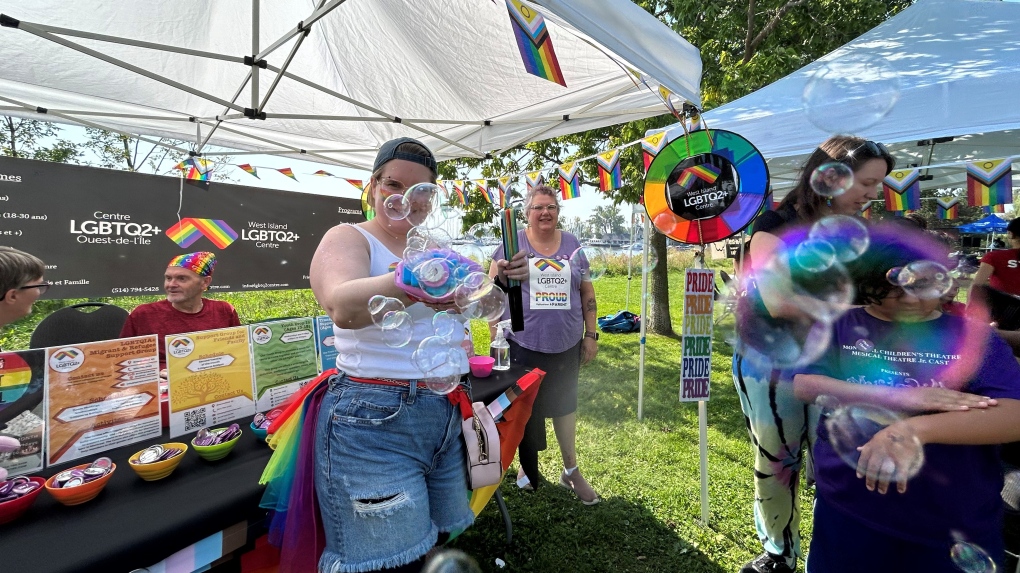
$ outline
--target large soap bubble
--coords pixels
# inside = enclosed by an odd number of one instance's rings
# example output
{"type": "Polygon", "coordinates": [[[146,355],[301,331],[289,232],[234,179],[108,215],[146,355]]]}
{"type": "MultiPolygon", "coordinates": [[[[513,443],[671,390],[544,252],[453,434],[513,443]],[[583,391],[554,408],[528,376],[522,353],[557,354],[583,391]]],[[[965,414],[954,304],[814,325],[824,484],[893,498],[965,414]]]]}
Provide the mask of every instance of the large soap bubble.
{"type": "Polygon", "coordinates": [[[405,346],[410,342],[413,334],[413,322],[410,314],[405,311],[392,311],[385,314],[381,325],[383,342],[388,346],[397,348],[405,346]]]}
{"type": "Polygon", "coordinates": [[[627,255],[631,266],[647,273],[652,271],[658,265],[658,256],[655,249],[651,248],[644,250],[638,245],[633,245],[628,250],[627,255]],[[644,257],[647,252],[647,264],[644,257]]]}
{"type": "Polygon", "coordinates": [[[976,544],[961,540],[957,540],[952,546],[950,550],[950,556],[952,561],[955,566],[965,573],[996,573],[997,566],[989,554],[982,548],[976,544]]]}
{"type": "Polygon", "coordinates": [[[920,299],[938,299],[948,292],[953,286],[953,278],[947,268],[937,262],[925,260],[911,262],[901,269],[892,280],[906,292],[920,299]]]}
{"type": "Polygon", "coordinates": [[[460,382],[460,359],[457,349],[451,349],[448,341],[438,336],[431,336],[422,340],[418,347],[412,354],[411,358],[412,362],[423,374],[423,379],[427,387],[434,392],[445,394],[454,390],[460,382]]]}
{"type": "Polygon", "coordinates": [[[390,220],[402,220],[408,217],[411,210],[411,205],[406,199],[404,195],[394,194],[385,198],[383,202],[383,212],[390,220]]]}
{"type": "Polygon", "coordinates": [[[498,288],[492,288],[487,290],[484,294],[462,307],[460,307],[462,314],[469,319],[478,319],[490,322],[497,320],[503,316],[508,306],[506,295],[498,288]]]}
{"type": "Polygon", "coordinates": [[[430,229],[439,227],[447,221],[450,211],[442,208],[442,200],[443,194],[437,185],[429,183],[420,183],[410,187],[404,194],[409,205],[409,213],[406,219],[414,226],[430,229]]]}
{"type": "Polygon", "coordinates": [[[602,277],[605,273],[608,267],[608,255],[605,250],[599,247],[589,246],[577,248],[570,257],[569,261],[571,265],[579,269],[581,280],[586,281],[595,281],[602,277]]]}
{"type": "Polygon", "coordinates": [[[827,133],[858,133],[882,120],[894,106],[900,97],[900,81],[898,75],[890,63],[883,58],[861,54],[849,54],[821,64],[812,74],[806,83],[802,95],[802,102],[809,121],[827,133]]]}
{"type": "Polygon", "coordinates": [[[833,215],[822,218],[810,228],[809,239],[823,240],[834,248],[836,257],[839,262],[846,263],[859,258],[867,249],[870,243],[868,229],[861,220],[856,217],[841,215],[833,215]]]}
{"type": "Polygon", "coordinates": [[[924,462],[924,450],[916,435],[911,433],[908,426],[903,426],[899,433],[882,436],[889,441],[881,445],[885,450],[899,455],[900,463],[890,457],[878,460],[871,459],[865,468],[859,465],[861,455],[860,448],[872,441],[879,432],[894,423],[902,419],[900,415],[879,406],[860,404],[851,404],[838,407],[825,419],[825,427],[828,433],[828,440],[834,450],[847,465],[869,478],[876,479],[882,477],[891,482],[904,482],[915,476],[920,470],[924,462]]]}
{"type": "Polygon", "coordinates": [[[387,314],[393,312],[404,311],[406,306],[399,300],[394,298],[381,295],[375,295],[369,299],[368,305],[368,309],[373,322],[377,326],[382,327],[387,314]]]}
{"type": "Polygon", "coordinates": [[[846,164],[839,162],[831,162],[820,165],[811,175],[809,181],[810,186],[815,193],[823,197],[831,198],[844,194],[853,184],[853,171],[846,164]]]}
{"type": "Polygon", "coordinates": [[[432,324],[435,335],[447,341],[451,341],[453,336],[461,327],[460,323],[452,315],[445,311],[439,311],[433,317],[432,324]]]}

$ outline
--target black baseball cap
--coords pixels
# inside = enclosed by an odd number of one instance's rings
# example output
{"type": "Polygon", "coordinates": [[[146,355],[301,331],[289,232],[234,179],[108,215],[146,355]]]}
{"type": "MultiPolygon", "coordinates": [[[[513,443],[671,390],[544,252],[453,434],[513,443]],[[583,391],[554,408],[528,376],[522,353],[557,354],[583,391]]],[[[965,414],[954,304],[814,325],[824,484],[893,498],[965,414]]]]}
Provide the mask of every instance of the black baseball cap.
{"type": "Polygon", "coordinates": [[[409,137],[403,137],[388,141],[380,147],[373,166],[373,172],[377,171],[386,163],[395,159],[399,159],[408,161],[422,165],[428,168],[434,176],[438,175],[437,163],[431,151],[421,142],[409,137]],[[397,151],[398,147],[405,143],[412,143],[418,145],[429,154],[424,156],[418,154],[397,151]]]}

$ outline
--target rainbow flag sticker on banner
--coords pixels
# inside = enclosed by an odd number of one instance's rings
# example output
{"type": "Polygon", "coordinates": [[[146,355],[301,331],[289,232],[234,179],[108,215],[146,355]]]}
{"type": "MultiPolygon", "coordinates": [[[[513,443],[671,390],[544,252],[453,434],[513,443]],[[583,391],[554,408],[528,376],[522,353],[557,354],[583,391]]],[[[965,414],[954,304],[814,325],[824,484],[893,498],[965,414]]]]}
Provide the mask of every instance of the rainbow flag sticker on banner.
{"type": "Polygon", "coordinates": [[[971,162],[967,164],[967,196],[970,206],[1004,205],[1013,201],[1012,192],[1012,184],[1011,161],[1004,159],[971,162]]]}
{"type": "Polygon", "coordinates": [[[562,200],[567,200],[579,197],[579,166],[577,162],[570,162],[558,166],[558,172],[562,200]]]}
{"type": "Polygon", "coordinates": [[[618,189],[622,186],[622,182],[620,160],[620,149],[614,149],[598,154],[597,158],[599,178],[599,187],[601,191],[606,192],[618,189]]]}
{"type": "Polygon", "coordinates": [[[904,170],[893,170],[883,181],[883,187],[886,211],[903,211],[920,209],[920,174],[919,169],[908,169],[904,170]]]}
{"type": "Polygon", "coordinates": [[[204,236],[210,240],[218,249],[224,249],[235,241],[239,235],[224,221],[219,220],[192,218],[185,218],[165,231],[167,236],[183,248],[187,248],[204,236]]]}
{"type": "Polygon", "coordinates": [[[566,87],[565,80],[553,47],[552,41],[542,15],[530,7],[517,0],[505,0],[508,10],[517,45],[525,68],[528,73],[566,87]]]}

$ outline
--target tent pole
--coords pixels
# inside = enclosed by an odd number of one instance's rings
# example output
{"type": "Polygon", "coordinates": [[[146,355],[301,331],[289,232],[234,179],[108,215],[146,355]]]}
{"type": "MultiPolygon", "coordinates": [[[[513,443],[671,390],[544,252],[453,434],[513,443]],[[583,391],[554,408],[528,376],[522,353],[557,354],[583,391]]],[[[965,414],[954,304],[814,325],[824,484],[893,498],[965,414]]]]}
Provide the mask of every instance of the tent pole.
{"type": "Polygon", "coordinates": [[[276,75],[260,104],[256,109],[256,113],[264,109],[269,99],[284,76],[286,70],[292,62],[297,52],[310,31],[310,29],[305,33],[299,36],[292,47],[281,68],[281,72],[276,75]]]}
{"type": "MultiPolygon", "coordinates": [[[[163,116],[143,114],[131,114],[108,112],[77,110],[55,109],[47,108],[47,114],[61,114],[116,118],[131,119],[145,119],[161,121],[170,121],[191,122],[190,116],[163,116]]],[[[25,106],[0,106],[0,111],[23,111],[25,106]]],[[[32,108],[33,113],[37,108],[32,108]]]]}
{"type": "Polygon", "coordinates": [[[296,35],[301,34],[312,25],[331,11],[347,0],[333,0],[324,6],[324,0],[320,5],[311,15],[304,19],[293,29],[285,34],[267,48],[258,53],[254,59],[257,61],[263,59],[278,48],[287,42],[296,35]]]}
{"type": "MultiPolygon", "coordinates": [[[[253,56],[259,52],[260,13],[260,0],[252,0],[252,48],[251,52],[253,56]]],[[[256,62],[258,61],[254,59],[251,68],[251,95],[250,100],[252,109],[258,110],[259,84],[259,67],[256,62]]]]}
{"type": "MultiPolygon", "coordinates": [[[[36,23],[28,23],[41,32],[65,36],[77,37],[105,42],[139,47],[156,50],[226,61],[239,64],[244,62],[243,58],[229,55],[212,52],[137,40],[58,27],[36,23]]],[[[23,20],[20,25],[27,24],[23,20]]]]}
{"type": "Polygon", "coordinates": [[[643,223],[643,252],[642,281],[640,311],[640,338],[638,396],[638,406],[637,415],[638,421],[643,421],[643,411],[644,377],[646,349],[646,334],[648,303],[647,299],[648,279],[648,249],[650,245],[650,220],[645,216],[643,223]]]}
{"type": "Polygon", "coordinates": [[[634,240],[635,215],[633,206],[632,205],[630,216],[630,237],[627,249],[627,261],[628,265],[627,282],[627,288],[625,310],[629,311],[629,306],[631,286],[632,276],[632,257],[631,253],[634,240]]]}
{"type": "MultiPolygon", "coordinates": [[[[321,155],[320,154],[308,151],[266,138],[221,125],[219,129],[258,141],[286,148],[297,154],[306,155],[324,160],[329,163],[361,170],[365,170],[364,166],[321,155]]],[[[211,124],[211,122],[200,120],[195,120],[201,123],[211,124]]]]}

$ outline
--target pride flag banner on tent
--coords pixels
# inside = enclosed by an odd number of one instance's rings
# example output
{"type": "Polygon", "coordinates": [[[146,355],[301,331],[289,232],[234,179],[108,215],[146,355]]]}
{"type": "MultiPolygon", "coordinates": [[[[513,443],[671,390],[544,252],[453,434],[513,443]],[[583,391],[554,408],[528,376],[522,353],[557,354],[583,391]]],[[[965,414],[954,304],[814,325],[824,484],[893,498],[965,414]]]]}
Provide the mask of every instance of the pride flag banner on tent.
{"type": "Polygon", "coordinates": [[[859,214],[862,218],[867,219],[871,219],[873,215],[872,216],[873,211],[872,210],[874,203],[874,201],[869,201],[863,205],[861,209],[859,214]]]}
{"type": "Polygon", "coordinates": [[[312,174],[313,176],[324,177],[336,177],[336,176],[326,171],[322,170],[318,170],[312,174]]]}
{"type": "Polygon", "coordinates": [[[599,189],[604,192],[611,191],[622,187],[622,182],[620,160],[620,149],[613,149],[600,154],[597,157],[599,180],[599,189]]]}
{"type": "Polygon", "coordinates": [[[294,180],[294,181],[298,181],[296,177],[291,168],[287,167],[289,168],[276,169],[278,172],[294,180]]]}
{"type": "Polygon", "coordinates": [[[646,172],[653,159],[665,146],[668,142],[665,132],[660,132],[642,139],[642,145],[644,168],[646,172]]]}
{"type": "Polygon", "coordinates": [[[1012,192],[1012,182],[1011,161],[1004,159],[971,162],[967,164],[967,198],[970,206],[1004,205],[1013,201],[1012,192]]]}
{"type": "Polygon", "coordinates": [[[518,0],[505,0],[519,51],[526,70],[528,73],[566,87],[566,83],[555,53],[552,41],[542,15],[530,7],[523,4],[518,0]]]}
{"type": "Polygon", "coordinates": [[[885,209],[891,211],[920,210],[920,176],[919,169],[908,169],[904,170],[892,171],[883,181],[883,185],[885,204],[885,209]]]}
{"type": "Polygon", "coordinates": [[[672,100],[673,94],[669,89],[659,84],[657,91],[658,95],[663,101],[666,106],[674,116],[679,116],[679,113],[672,100]]]}
{"type": "Polygon", "coordinates": [[[464,180],[453,180],[453,190],[455,195],[458,199],[462,206],[466,206],[466,197],[464,191],[464,180]]]}
{"type": "Polygon", "coordinates": [[[355,187],[360,191],[364,191],[364,183],[362,180],[352,179],[347,179],[343,179],[350,184],[355,187]]]}
{"type": "Polygon", "coordinates": [[[496,181],[498,182],[499,200],[499,207],[503,210],[506,206],[507,197],[511,194],[512,188],[512,177],[501,177],[496,181]]]}
{"type": "Polygon", "coordinates": [[[936,198],[937,208],[937,219],[942,220],[952,220],[957,218],[958,214],[960,199],[956,198],[948,199],[936,198]]]}
{"type": "Polygon", "coordinates": [[[527,188],[528,192],[532,191],[536,187],[543,185],[545,182],[545,175],[540,170],[535,172],[527,173],[525,177],[526,179],[527,188]]]}
{"type": "Polygon", "coordinates": [[[238,167],[247,173],[259,179],[261,178],[257,174],[257,169],[249,164],[243,164],[236,166],[238,167]]]}
{"type": "Polygon", "coordinates": [[[577,162],[570,162],[560,165],[557,169],[562,200],[567,200],[579,197],[579,166],[577,162]]]}
{"type": "Polygon", "coordinates": [[[490,192],[488,188],[487,180],[481,179],[472,181],[479,191],[485,201],[489,204],[493,204],[492,194],[490,192]]]}
{"type": "Polygon", "coordinates": [[[191,157],[178,164],[175,168],[184,172],[185,178],[190,180],[205,181],[209,181],[213,170],[213,164],[209,160],[191,157]]]}
{"type": "Polygon", "coordinates": [[[1005,206],[1001,204],[996,205],[986,206],[983,207],[983,212],[987,214],[998,213],[1005,213],[1005,206]]]}

